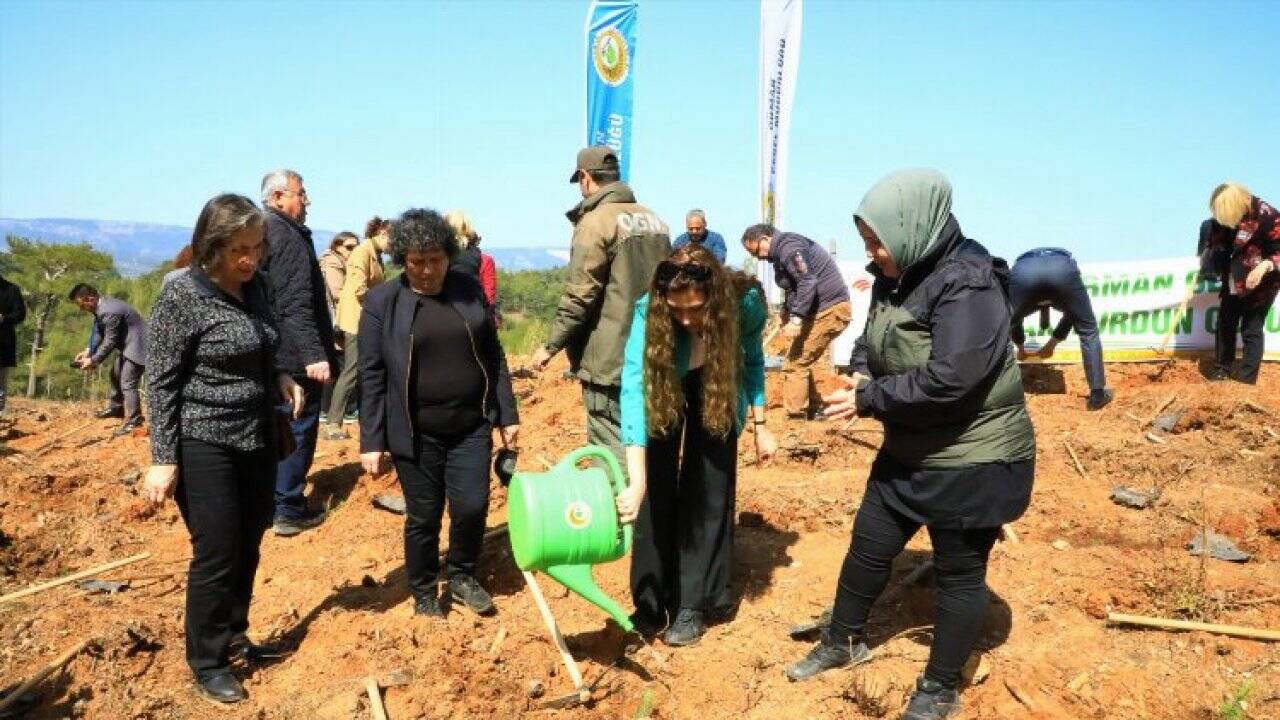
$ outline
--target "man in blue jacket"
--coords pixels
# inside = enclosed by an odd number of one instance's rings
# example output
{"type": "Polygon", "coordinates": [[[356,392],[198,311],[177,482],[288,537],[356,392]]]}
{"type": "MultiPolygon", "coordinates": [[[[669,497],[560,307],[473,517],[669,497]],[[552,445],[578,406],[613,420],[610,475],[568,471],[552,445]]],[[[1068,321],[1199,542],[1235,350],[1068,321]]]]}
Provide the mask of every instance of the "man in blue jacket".
{"type": "Polygon", "coordinates": [[[672,250],[677,249],[689,243],[700,244],[713,254],[721,264],[725,263],[727,250],[725,242],[721,234],[708,230],[704,210],[694,208],[686,214],[686,233],[680,235],[672,242],[672,250]]]}
{"type": "Polygon", "coordinates": [[[119,438],[143,424],[139,391],[139,384],[144,370],[146,323],[136,310],[121,300],[101,296],[95,288],[80,282],[69,292],[69,299],[83,311],[94,315],[94,333],[99,341],[78,354],[73,361],[79,369],[88,370],[102,365],[114,351],[120,350],[110,372],[112,394],[109,407],[94,414],[96,418],[116,417],[125,419],[123,425],[112,434],[119,438]]]}
{"type": "Polygon", "coordinates": [[[831,342],[845,330],[851,321],[852,308],[848,288],[833,258],[820,245],[797,233],[781,232],[770,224],[758,224],[747,228],[742,237],[742,243],[748,254],[772,264],[775,282],[785,295],[782,310],[783,334],[792,340],[783,370],[784,406],[789,418],[821,419],[821,397],[814,382],[812,369],[825,354],[831,342]]]}

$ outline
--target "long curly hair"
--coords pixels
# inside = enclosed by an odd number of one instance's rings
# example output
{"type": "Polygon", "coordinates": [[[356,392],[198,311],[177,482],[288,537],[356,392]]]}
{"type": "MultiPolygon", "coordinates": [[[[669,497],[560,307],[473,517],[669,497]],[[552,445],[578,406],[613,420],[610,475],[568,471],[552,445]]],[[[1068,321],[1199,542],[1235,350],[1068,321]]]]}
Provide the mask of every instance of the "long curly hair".
{"type": "Polygon", "coordinates": [[[703,344],[704,362],[702,369],[702,410],[704,427],[714,435],[726,437],[735,429],[739,383],[743,364],[739,335],[739,306],[744,295],[759,284],[755,278],[723,267],[710,251],[698,245],[689,244],[674,251],[655,274],[650,286],[646,331],[644,374],[648,432],[653,437],[663,436],[672,431],[682,419],[685,400],[675,361],[676,334],[678,330],[666,301],[669,293],[696,289],[706,297],[705,318],[698,332],[703,344]],[[685,272],[672,272],[682,266],[691,266],[702,279],[685,272]]]}

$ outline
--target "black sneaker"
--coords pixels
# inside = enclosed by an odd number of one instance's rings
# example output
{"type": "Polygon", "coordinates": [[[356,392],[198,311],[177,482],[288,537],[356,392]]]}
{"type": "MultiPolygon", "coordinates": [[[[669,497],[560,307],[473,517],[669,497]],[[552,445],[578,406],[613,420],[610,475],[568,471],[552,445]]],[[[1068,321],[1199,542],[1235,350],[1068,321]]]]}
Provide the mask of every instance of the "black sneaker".
{"type": "Polygon", "coordinates": [[[121,426],[111,433],[113,438],[117,438],[128,435],[129,433],[143,425],[143,418],[139,416],[128,420],[121,426]]]}
{"type": "Polygon", "coordinates": [[[109,407],[95,412],[92,417],[99,419],[114,418],[124,418],[124,407],[117,407],[113,408],[109,407]]]}
{"type": "Polygon", "coordinates": [[[1114,398],[1114,390],[1104,389],[1092,391],[1091,392],[1086,402],[1086,408],[1091,411],[1100,410],[1111,402],[1114,398]]]}
{"type": "Polygon", "coordinates": [[[449,578],[448,585],[451,598],[464,604],[467,608],[480,615],[484,616],[493,615],[497,611],[490,595],[472,576],[466,575],[449,578]]]}
{"type": "Polygon", "coordinates": [[[295,517],[276,516],[273,525],[273,531],[277,536],[292,537],[304,531],[322,525],[328,514],[322,510],[308,511],[304,510],[302,515],[295,517]]]}
{"type": "Polygon", "coordinates": [[[437,592],[433,592],[428,596],[415,599],[414,608],[414,614],[434,618],[441,618],[445,617],[437,592]]]}
{"type": "Polygon", "coordinates": [[[1208,380],[1213,382],[1224,381],[1231,379],[1231,375],[1228,369],[1219,366],[1212,369],[1206,376],[1208,380]]]}
{"type": "Polygon", "coordinates": [[[902,720],[943,720],[956,714],[960,708],[959,696],[957,690],[944,688],[941,684],[922,677],[917,680],[916,690],[910,699],[906,710],[902,716],[902,720]]]}
{"type": "Polygon", "coordinates": [[[681,608],[678,612],[675,620],[666,631],[663,637],[664,643],[669,646],[678,647],[691,646],[699,642],[706,630],[706,625],[703,611],[686,608],[681,608]]]}
{"type": "Polygon", "coordinates": [[[241,633],[232,637],[229,643],[229,650],[232,657],[248,664],[261,663],[286,657],[291,653],[280,645],[268,643],[262,644],[254,644],[245,633],[241,633]]]}
{"type": "Polygon", "coordinates": [[[197,678],[196,687],[201,696],[218,704],[228,704],[242,701],[247,698],[247,694],[238,679],[228,670],[219,670],[197,678]]]}
{"type": "Polygon", "coordinates": [[[739,609],[739,603],[734,603],[716,606],[709,609],[706,613],[706,620],[709,625],[712,625],[731,622],[735,618],[739,609]]]}
{"type": "Polygon", "coordinates": [[[864,642],[850,647],[844,645],[830,644],[824,639],[819,641],[802,660],[787,667],[785,671],[786,677],[793,681],[801,681],[809,679],[825,671],[863,663],[871,659],[871,652],[864,642]]]}
{"type": "Polygon", "coordinates": [[[629,616],[636,633],[647,639],[651,639],[663,630],[666,625],[665,620],[661,618],[653,616],[643,612],[636,612],[629,616]]]}

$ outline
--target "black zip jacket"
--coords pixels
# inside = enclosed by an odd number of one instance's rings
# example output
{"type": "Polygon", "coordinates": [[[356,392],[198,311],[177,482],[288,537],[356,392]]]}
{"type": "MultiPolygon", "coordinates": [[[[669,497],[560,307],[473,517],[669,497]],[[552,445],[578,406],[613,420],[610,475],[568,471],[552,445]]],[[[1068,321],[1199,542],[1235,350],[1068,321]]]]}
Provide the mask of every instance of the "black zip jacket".
{"type": "Polygon", "coordinates": [[[848,286],[839,271],[838,265],[826,250],[806,237],[796,233],[782,232],[773,239],[768,255],[768,261],[773,265],[775,282],[785,293],[784,307],[791,316],[799,318],[812,318],[822,311],[850,299],[848,286]]]}
{"type": "Polygon", "coordinates": [[[0,276],[0,317],[0,352],[0,368],[14,367],[16,363],[16,326],[24,321],[26,316],[26,309],[21,290],[15,285],[0,276]]]}
{"type": "MultiPolygon", "coordinates": [[[[918,427],[941,426],[974,416],[982,405],[986,394],[1004,369],[1011,346],[1008,303],[993,272],[992,258],[983,246],[963,235],[955,218],[950,219],[932,248],[920,259],[907,268],[898,282],[884,277],[874,262],[866,267],[875,278],[871,300],[872,313],[881,304],[900,306],[915,320],[911,326],[899,328],[928,338],[932,362],[859,389],[858,396],[860,414],[873,415],[885,422],[918,427]]],[[[866,331],[856,340],[850,361],[851,370],[873,378],[877,375],[869,366],[866,331]]],[[[905,355],[905,350],[890,349],[890,354],[905,355]]]]}
{"type": "MultiPolygon", "coordinates": [[[[389,452],[400,459],[415,460],[416,429],[409,394],[414,391],[409,385],[412,362],[412,326],[420,301],[402,274],[396,281],[384,283],[369,291],[363,306],[358,332],[361,399],[360,414],[360,452],[389,452]]],[[[519,419],[504,352],[498,339],[492,312],[487,308],[482,287],[475,279],[451,270],[445,278],[444,295],[470,328],[480,324],[484,330],[473,339],[474,354],[486,378],[482,412],[491,424],[503,427],[518,424],[519,419]]]]}
{"type": "Polygon", "coordinates": [[[335,376],[339,367],[334,341],[333,324],[328,306],[327,290],[311,238],[311,230],[272,208],[266,210],[265,234],[267,245],[267,254],[260,270],[269,280],[270,299],[279,325],[281,336],[276,358],[278,367],[296,378],[304,376],[307,365],[328,361],[335,376]]]}

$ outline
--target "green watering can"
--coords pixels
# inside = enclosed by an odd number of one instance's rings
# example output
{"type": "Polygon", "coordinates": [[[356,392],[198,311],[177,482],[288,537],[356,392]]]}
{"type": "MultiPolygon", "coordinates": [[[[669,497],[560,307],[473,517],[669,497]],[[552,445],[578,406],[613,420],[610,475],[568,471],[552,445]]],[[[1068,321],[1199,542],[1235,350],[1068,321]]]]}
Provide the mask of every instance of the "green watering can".
{"type": "Polygon", "coordinates": [[[603,610],[628,632],[635,630],[628,614],[594,583],[592,565],[617,560],[629,552],[632,542],[631,525],[620,526],[614,498],[627,487],[625,477],[614,455],[601,446],[585,446],[574,451],[546,472],[516,472],[512,478],[508,493],[508,530],[516,564],[523,571],[540,570],[603,610]],[[599,460],[603,464],[579,469],[578,463],[585,459],[599,460]]]}

